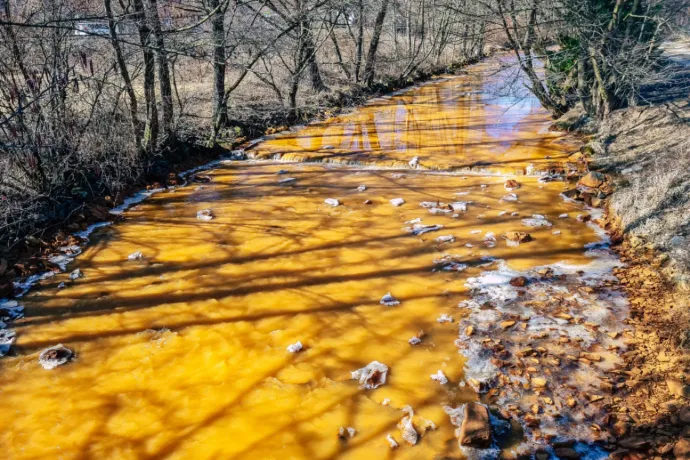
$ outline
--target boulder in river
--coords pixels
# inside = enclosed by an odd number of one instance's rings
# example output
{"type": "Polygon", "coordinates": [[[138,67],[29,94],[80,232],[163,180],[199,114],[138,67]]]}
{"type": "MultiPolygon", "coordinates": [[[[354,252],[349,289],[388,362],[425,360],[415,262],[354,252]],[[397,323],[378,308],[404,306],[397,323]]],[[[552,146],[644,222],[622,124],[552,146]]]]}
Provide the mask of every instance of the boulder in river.
{"type": "Polygon", "coordinates": [[[478,403],[468,403],[464,406],[462,423],[460,428],[459,441],[461,446],[484,448],[488,448],[491,444],[491,428],[489,414],[487,407],[478,403]]]}

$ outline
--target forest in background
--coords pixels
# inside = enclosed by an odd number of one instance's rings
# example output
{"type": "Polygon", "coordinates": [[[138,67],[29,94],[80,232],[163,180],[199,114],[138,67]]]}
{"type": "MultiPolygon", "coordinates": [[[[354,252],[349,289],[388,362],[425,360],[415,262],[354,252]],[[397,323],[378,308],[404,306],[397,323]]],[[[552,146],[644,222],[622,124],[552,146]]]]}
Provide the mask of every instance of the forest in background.
{"type": "Polygon", "coordinates": [[[386,91],[475,60],[499,46],[515,54],[531,91],[555,118],[580,105],[592,119],[602,120],[618,109],[646,103],[644,87],[673,79],[659,47],[668,36],[687,25],[688,0],[485,0],[52,0],[0,0],[0,246],[5,252],[27,243],[26,235],[39,235],[50,223],[70,221],[87,203],[116,204],[112,198],[131,184],[155,180],[163,182],[176,163],[187,162],[220,145],[229,145],[268,130],[309,119],[325,110],[360,102],[369,94],[386,91]]]}

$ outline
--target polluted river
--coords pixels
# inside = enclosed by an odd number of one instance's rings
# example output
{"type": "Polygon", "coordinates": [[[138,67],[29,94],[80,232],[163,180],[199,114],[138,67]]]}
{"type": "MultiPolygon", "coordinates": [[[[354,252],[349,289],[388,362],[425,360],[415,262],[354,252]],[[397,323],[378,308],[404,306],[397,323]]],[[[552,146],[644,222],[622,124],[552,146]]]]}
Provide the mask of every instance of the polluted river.
{"type": "Polygon", "coordinates": [[[82,232],[82,246],[69,248],[59,261],[66,271],[39,279],[32,290],[1,309],[24,315],[5,325],[17,335],[11,352],[0,360],[0,444],[5,458],[369,459],[512,458],[539,452],[542,458],[554,457],[559,442],[588,459],[605,457],[597,445],[604,404],[610,404],[611,370],[617,366],[628,307],[611,272],[619,262],[607,248],[607,236],[596,226],[598,212],[562,194],[576,185],[564,177],[584,168],[577,160],[578,142],[550,129],[551,120],[535,99],[511,92],[512,70],[499,71],[496,59],[374,100],[348,113],[261,139],[241,152],[244,160],[222,160],[186,176],[187,186],[137,195],[118,210],[124,220],[82,232]],[[60,343],[71,351],[49,355],[58,366],[47,371],[39,362],[39,353],[60,343]]]}

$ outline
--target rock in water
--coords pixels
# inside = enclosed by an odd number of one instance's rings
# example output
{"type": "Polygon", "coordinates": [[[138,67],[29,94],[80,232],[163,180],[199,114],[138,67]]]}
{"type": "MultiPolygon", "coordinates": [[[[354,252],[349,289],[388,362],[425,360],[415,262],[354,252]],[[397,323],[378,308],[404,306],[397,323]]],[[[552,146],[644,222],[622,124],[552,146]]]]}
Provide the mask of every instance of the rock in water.
{"type": "Polygon", "coordinates": [[[197,219],[204,221],[209,221],[213,219],[213,217],[212,213],[210,209],[205,209],[197,212],[197,219]]]}
{"type": "Polygon", "coordinates": [[[300,341],[295,342],[297,343],[292,344],[287,347],[287,351],[290,353],[296,353],[300,352],[303,348],[303,346],[300,341]]]}
{"type": "Polygon", "coordinates": [[[503,236],[505,240],[506,239],[509,246],[514,246],[531,241],[533,239],[529,233],[517,231],[512,231],[507,233],[503,236]]]}
{"type": "Polygon", "coordinates": [[[590,188],[597,188],[603,184],[606,180],[606,176],[603,174],[595,171],[591,171],[586,175],[581,178],[578,182],[578,186],[582,186],[590,188]]]}
{"type": "Polygon", "coordinates": [[[39,354],[39,362],[44,369],[51,370],[70,361],[74,356],[74,352],[61,344],[57,345],[46,349],[39,354]]]}
{"type": "Polygon", "coordinates": [[[511,279],[509,283],[511,286],[518,287],[524,287],[528,284],[528,280],[526,277],[522,276],[518,276],[511,279]]]}
{"type": "Polygon", "coordinates": [[[400,304],[399,300],[392,296],[390,292],[389,292],[383,296],[380,301],[380,304],[388,306],[396,306],[400,304]]]}
{"type": "Polygon", "coordinates": [[[440,236],[435,239],[436,242],[439,243],[451,243],[455,241],[455,237],[452,235],[447,235],[445,236],[440,236]]]}
{"type": "Polygon", "coordinates": [[[438,382],[443,385],[448,383],[448,379],[444,373],[440,370],[438,370],[436,374],[433,374],[430,376],[431,380],[437,381],[438,382]]]}
{"type": "Polygon", "coordinates": [[[388,442],[391,449],[395,449],[398,448],[398,444],[390,434],[388,434],[386,438],[387,442],[388,442]]]}
{"type": "Polygon", "coordinates": [[[359,389],[374,389],[384,384],[386,380],[388,369],[389,367],[377,361],[373,361],[365,367],[352,372],[351,373],[351,378],[359,381],[359,389]]]}
{"type": "Polygon", "coordinates": [[[137,251],[129,255],[128,258],[129,261],[134,261],[139,260],[143,258],[143,254],[141,251],[137,251]]]}
{"type": "Polygon", "coordinates": [[[329,205],[335,207],[339,206],[340,204],[339,200],[333,198],[329,198],[325,200],[324,199],[324,203],[329,205]]]}
{"type": "Polygon", "coordinates": [[[516,189],[520,188],[521,184],[515,180],[511,179],[512,180],[507,180],[504,185],[504,188],[509,191],[512,191],[516,189]]]}
{"type": "Polygon", "coordinates": [[[19,305],[15,300],[11,300],[4,302],[0,303],[0,321],[5,322],[9,322],[14,321],[20,319],[24,317],[24,307],[19,305]]]}
{"type": "Polygon", "coordinates": [[[406,416],[398,423],[398,427],[401,433],[401,437],[410,445],[415,445],[418,440],[418,434],[415,429],[410,416],[406,416]]]}
{"type": "Polygon", "coordinates": [[[11,347],[14,343],[16,339],[16,335],[15,331],[6,329],[0,329],[0,357],[5,356],[9,352],[11,347]]]}
{"type": "Polygon", "coordinates": [[[390,200],[390,204],[397,207],[400,206],[405,203],[405,200],[402,198],[395,198],[390,200]]]}
{"type": "Polygon", "coordinates": [[[491,428],[488,409],[485,406],[478,403],[467,403],[464,408],[463,420],[460,430],[459,442],[461,446],[484,448],[490,447],[491,443],[491,428]]]}
{"type": "Polygon", "coordinates": [[[350,427],[340,427],[339,430],[338,436],[342,441],[346,441],[349,439],[353,438],[357,432],[356,428],[350,427]]]}
{"type": "Polygon", "coordinates": [[[426,233],[439,230],[443,228],[443,225],[431,225],[415,224],[411,227],[405,227],[407,232],[417,236],[426,233]]]}

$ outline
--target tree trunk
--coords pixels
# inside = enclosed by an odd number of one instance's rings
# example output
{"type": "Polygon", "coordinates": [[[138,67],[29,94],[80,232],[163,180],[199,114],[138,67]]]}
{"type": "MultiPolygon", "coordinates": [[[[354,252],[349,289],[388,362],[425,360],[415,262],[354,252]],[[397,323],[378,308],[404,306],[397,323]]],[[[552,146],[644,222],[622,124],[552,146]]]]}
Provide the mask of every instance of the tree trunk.
{"type": "Polygon", "coordinates": [[[363,58],[364,25],[364,7],[363,0],[359,0],[358,5],[359,8],[357,21],[358,23],[358,32],[356,46],[355,69],[355,78],[356,82],[360,82],[362,58],[363,58]]]}
{"type": "Polygon", "coordinates": [[[155,53],[157,58],[159,87],[162,101],[162,128],[169,141],[174,137],[173,128],[173,123],[174,109],[169,65],[157,4],[157,0],[148,0],[149,6],[149,19],[155,42],[155,53]]]}
{"type": "Polygon", "coordinates": [[[155,86],[155,64],[154,55],[151,49],[151,32],[145,14],[144,6],[142,0],[134,0],[132,2],[135,12],[134,18],[137,23],[140,43],[142,48],[144,65],[144,93],[146,105],[146,120],[142,144],[142,149],[148,153],[152,153],[157,146],[159,126],[158,123],[158,115],[155,86]]]}
{"type": "Polygon", "coordinates": [[[312,35],[310,23],[308,21],[304,21],[301,28],[303,35],[303,41],[304,45],[303,50],[304,54],[304,58],[308,64],[309,71],[312,89],[318,92],[323,92],[328,90],[328,88],[325,84],[322,78],[318,64],[316,53],[316,49],[312,35]]]}
{"type": "MultiPolygon", "coordinates": [[[[351,78],[350,72],[344,62],[341,50],[334,30],[336,28],[332,28],[329,34],[334,47],[334,51],[335,51],[339,66],[345,75],[348,80],[351,78]]],[[[340,15],[336,16],[335,22],[339,21],[340,15]]]]}
{"type": "Polygon", "coordinates": [[[367,55],[363,78],[365,85],[370,86],[373,84],[375,67],[376,55],[381,34],[388,7],[389,0],[382,0],[381,7],[377,15],[373,34],[367,55]]]}
{"type": "Polygon", "coordinates": [[[118,38],[116,25],[112,11],[111,0],[104,0],[104,7],[108,21],[111,43],[116,56],[116,62],[125,87],[125,91],[129,99],[129,105],[132,128],[138,153],[142,153],[141,124],[138,115],[138,105],[136,95],[134,91],[131,79],[118,38]]]}
{"type": "Polygon", "coordinates": [[[209,141],[210,146],[215,145],[218,134],[227,122],[227,100],[225,96],[226,56],[226,50],[224,20],[224,11],[218,10],[221,0],[209,0],[209,9],[216,11],[211,21],[212,29],[213,53],[213,70],[214,74],[213,95],[213,110],[212,133],[211,138],[209,141]]]}

